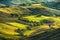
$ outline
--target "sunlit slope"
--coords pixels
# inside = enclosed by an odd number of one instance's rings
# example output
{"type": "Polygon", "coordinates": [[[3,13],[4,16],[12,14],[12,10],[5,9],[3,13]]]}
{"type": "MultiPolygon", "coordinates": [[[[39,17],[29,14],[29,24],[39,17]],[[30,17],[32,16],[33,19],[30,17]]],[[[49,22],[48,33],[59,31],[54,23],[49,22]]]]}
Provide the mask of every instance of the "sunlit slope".
{"type": "MultiPolygon", "coordinates": [[[[60,28],[59,25],[60,27],[59,23],[60,25],[60,18],[52,17],[42,16],[38,19],[41,19],[39,22],[41,22],[41,20],[48,19],[48,20],[51,19],[54,21],[54,26],[53,23],[51,27],[49,27],[49,24],[44,23],[43,25],[39,24],[39,26],[34,26],[34,23],[32,23],[33,25],[32,24],[31,30],[29,30],[27,29],[28,25],[25,25],[20,23],[12,22],[0,23],[0,32],[1,32],[7,35],[12,35],[10,36],[15,35],[19,35],[19,33],[15,31],[18,29],[18,28],[22,30],[22,29],[25,30],[27,30],[22,33],[27,36],[32,36],[40,33],[41,32],[45,32],[46,30],[50,30],[51,28],[55,29],[60,28]],[[40,30],[42,31],[37,31],[40,30]],[[44,18],[42,18],[42,17],[43,17],[44,18]],[[43,31],[43,29],[44,29],[44,30],[43,31]],[[35,33],[37,34],[34,34],[35,33]]],[[[30,21],[37,22],[39,21],[38,20],[34,20],[34,18],[32,17],[33,20],[29,21],[32,22],[30,21]]],[[[28,16],[27,18],[29,18],[28,16]]],[[[24,18],[25,20],[25,17],[24,18]]],[[[35,19],[36,19],[36,18],[35,17],[35,19]]],[[[7,36],[7,38],[8,38],[8,37],[7,36]]]]}
{"type": "Polygon", "coordinates": [[[12,7],[0,8],[0,12],[8,13],[8,14],[12,13],[13,14],[17,13],[18,15],[18,13],[21,14],[28,13],[32,11],[28,10],[28,8],[33,8],[31,9],[35,8],[42,9],[48,12],[50,12],[57,15],[58,14],[60,13],[60,10],[53,9],[42,5],[40,4],[33,4],[30,6],[26,6],[16,7],[18,6],[14,7],[15,6],[12,7]]]}
{"type": "MultiPolygon", "coordinates": [[[[48,31],[52,30],[52,31],[56,29],[60,28],[60,17],[58,17],[54,16],[58,13],[59,14],[60,13],[59,10],[53,9],[40,5],[38,6],[31,6],[23,7],[25,6],[17,7],[12,7],[4,8],[0,8],[0,37],[9,38],[13,38],[13,39],[17,37],[19,37],[17,39],[21,37],[23,37],[19,34],[22,33],[22,35],[28,37],[40,34],[46,32],[44,31],[48,31]],[[35,14],[37,14],[38,13],[34,14],[30,11],[32,10],[27,9],[29,8],[30,8],[34,9],[32,8],[39,10],[37,9],[41,9],[45,10],[45,12],[43,12],[42,13],[48,12],[52,13],[53,14],[55,15],[53,16],[46,16],[43,14],[44,15],[40,15],[41,13],[41,12],[40,12],[39,12],[39,16],[35,14]],[[10,15],[13,14],[12,16],[10,15]],[[57,13],[56,14],[56,12],[57,12],[57,13]],[[43,31],[43,29],[44,29],[44,30],[43,31]],[[18,30],[18,31],[17,32],[17,30],[18,30]],[[21,33],[21,31],[22,31],[22,32],[21,33]]],[[[39,11],[42,11],[40,10],[39,11]]]]}
{"type": "Polygon", "coordinates": [[[10,21],[8,22],[12,21],[16,21],[18,18],[19,17],[24,14],[29,14],[29,11],[25,8],[20,7],[16,7],[10,6],[12,7],[8,7],[2,8],[4,7],[1,8],[0,6],[0,22],[7,22],[10,21]],[[21,14],[21,15],[20,16],[20,14],[21,14]]]}
{"type": "Polygon", "coordinates": [[[4,8],[0,8],[0,34],[1,32],[0,37],[7,38],[11,39],[10,38],[12,39],[13,38],[20,37],[18,35],[20,34],[15,30],[20,29],[25,29],[26,26],[24,24],[16,23],[15,20],[19,21],[17,19],[19,18],[17,17],[18,18],[9,16],[12,14],[18,14],[16,15],[24,14],[28,13],[29,14],[28,10],[20,7],[8,7],[4,8]],[[13,21],[15,22],[10,22],[13,21]],[[23,26],[24,26],[24,27],[23,28],[23,26]]]}
{"type": "Polygon", "coordinates": [[[0,23],[0,34],[1,32],[0,37],[9,38],[9,39],[13,38],[13,39],[17,37],[19,38],[21,37],[17,35],[21,34],[17,32],[18,29],[22,29],[20,30],[26,29],[27,25],[22,24],[20,23],[12,22],[9,22],[5,23],[0,23]]]}
{"type": "MultiPolygon", "coordinates": [[[[27,35],[28,36],[31,35],[31,36],[36,34],[33,33],[39,34],[40,32],[45,32],[46,30],[50,30],[50,29],[57,29],[60,28],[59,26],[60,26],[60,18],[59,17],[52,17],[50,16],[50,17],[49,16],[40,16],[40,17],[37,17],[34,15],[33,16],[27,16],[22,18],[24,18],[23,20],[27,19],[26,20],[29,20],[29,22],[32,22],[31,26],[32,25],[32,30],[30,32],[31,32],[30,35],[28,31],[27,32],[25,32],[25,35],[27,35]],[[51,23],[53,25],[49,26],[49,22],[48,23],[46,23],[47,21],[55,21],[53,23],[51,23]],[[46,22],[44,20],[47,20],[46,22]],[[41,31],[38,31],[38,30],[41,30],[41,31]],[[43,22],[43,23],[42,22],[43,22]],[[42,23],[42,24],[41,23],[42,23]]],[[[28,23],[28,22],[27,22],[28,23]]]]}
{"type": "Polygon", "coordinates": [[[28,10],[21,7],[9,7],[5,8],[0,8],[0,12],[5,12],[3,13],[12,14],[10,13],[14,14],[16,13],[17,14],[21,14],[28,13],[28,10]]]}
{"type": "Polygon", "coordinates": [[[40,4],[33,4],[30,6],[23,6],[23,8],[27,8],[31,13],[31,14],[35,14],[38,15],[40,14],[45,15],[49,15],[47,16],[52,15],[58,15],[59,17],[60,13],[60,10],[53,9],[46,6],[44,6],[40,4]]]}
{"type": "Polygon", "coordinates": [[[14,31],[17,29],[17,28],[13,26],[10,26],[4,23],[0,23],[0,37],[7,38],[14,38],[18,33],[14,31]]]}

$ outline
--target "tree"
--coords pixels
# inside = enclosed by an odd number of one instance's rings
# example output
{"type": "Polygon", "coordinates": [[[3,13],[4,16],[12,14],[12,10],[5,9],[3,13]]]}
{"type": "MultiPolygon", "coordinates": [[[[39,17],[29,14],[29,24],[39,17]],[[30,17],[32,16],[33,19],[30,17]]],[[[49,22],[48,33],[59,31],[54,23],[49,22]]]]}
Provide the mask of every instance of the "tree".
{"type": "Polygon", "coordinates": [[[45,19],[41,20],[41,22],[42,26],[44,24],[48,24],[48,26],[52,29],[54,28],[52,26],[54,22],[53,20],[46,19],[45,19]]]}

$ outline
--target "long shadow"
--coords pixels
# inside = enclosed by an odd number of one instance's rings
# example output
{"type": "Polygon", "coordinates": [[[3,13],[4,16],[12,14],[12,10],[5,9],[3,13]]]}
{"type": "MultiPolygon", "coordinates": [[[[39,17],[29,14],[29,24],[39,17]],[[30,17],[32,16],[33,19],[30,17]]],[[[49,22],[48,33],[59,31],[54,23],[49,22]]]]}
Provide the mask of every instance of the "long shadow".
{"type": "Polygon", "coordinates": [[[52,31],[47,32],[49,31],[47,31],[41,34],[36,35],[31,37],[28,37],[32,40],[56,40],[60,39],[59,36],[60,38],[60,28],[52,31]]]}

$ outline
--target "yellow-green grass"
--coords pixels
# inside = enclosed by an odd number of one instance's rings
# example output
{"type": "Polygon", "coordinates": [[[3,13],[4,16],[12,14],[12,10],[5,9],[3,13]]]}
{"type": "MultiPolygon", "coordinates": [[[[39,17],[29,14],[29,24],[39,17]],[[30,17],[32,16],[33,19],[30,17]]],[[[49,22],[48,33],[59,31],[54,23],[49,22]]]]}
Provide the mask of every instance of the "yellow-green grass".
{"type": "MultiPolygon", "coordinates": [[[[14,36],[15,38],[18,37],[18,36],[15,35],[18,35],[20,33],[16,32],[17,29],[19,28],[20,29],[22,30],[22,29],[27,29],[27,26],[29,26],[29,25],[21,24],[21,23],[16,23],[16,22],[6,22],[6,23],[0,23],[0,31],[2,34],[0,34],[1,37],[5,37],[5,38],[13,38],[14,36]]],[[[47,20],[53,20],[55,24],[55,25],[52,26],[54,29],[60,28],[60,17],[53,17],[53,16],[43,16],[42,14],[41,16],[38,17],[36,17],[36,15],[24,16],[24,17],[22,17],[22,20],[26,19],[26,20],[30,21],[30,22],[33,21],[33,22],[41,22],[41,20],[47,19],[47,20]]],[[[35,32],[37,32],[38,29],[51,29],[48,24],[43,24],[43,25],[40,25],[35,27],[34,25],[31,30],[26,30],[22,34],[26,35],[26,36],[29,36],[35,32]]],[[[20,10],[18,7],[15,9],[14,7],[10,7],[10,8],[0,8],[0,12],[3,12],[3,13],[8,13],[8,14],[14,13],[14,14],[17,13],[18,14],[18,13],[21,13],[22,14],[24,12],[24,13],[29,11],[26,10],[23,11],[23,10],[20,10]],[[17,9],[17,10],[16,9],[17,9]]],[[[46,7],[40,5],[40,6],[37,6],[38,9],[40,7],[40,8],[45,8],[47,11],[50,11],[50,8],[46,7]],[[46,8],[47,8],[47,9],[46,8]]],[[[32,6],[35,7],[35,6],[32,6]]],[[[53,10],[53,9],[52,9],[53,10]]]]}

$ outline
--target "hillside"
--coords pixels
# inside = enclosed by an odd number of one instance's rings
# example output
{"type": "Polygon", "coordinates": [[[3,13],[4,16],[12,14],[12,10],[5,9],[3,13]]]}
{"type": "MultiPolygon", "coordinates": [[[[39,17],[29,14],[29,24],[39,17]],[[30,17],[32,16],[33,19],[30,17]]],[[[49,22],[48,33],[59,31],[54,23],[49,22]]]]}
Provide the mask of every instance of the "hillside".
{"type": "MultiPolygon", "coordinates": [[[[12,6],[6,7],[6,6],[4,7],[0,7],[0,39],[3,40],[27,40],[32,39],[30,40],[35,40],[35,38],[32,36],[34,36],[38,37],[36,35],[42,35],[42,36],[44,37],[43,38],[42,38],[39,36],[40,39],[39,40],[41,39],[41,40],[45,40],[44,39],[45,36],[44,36],[43,35],[45,35],[45,34],[46,30],[48,35],[49,35],[51,34],[48,34],[53,32],[54,34],[55,31],[53,30],[56,30],[60,28],[60,10],[53,9],[42,5],[40,4],[33,4],[30,6],[12,6]],[[31,37],[34,39],[29,38],[31,37]]],[[[36,39],[37,40],[38,40],[39,39],[36,39]]],[[[58,34],[59,34],[60,33],[58,33],[58,34]]],[[[60,37],[60,36],[59,35],[59,37],[60,37]]],[[[47,40],[48,40],[48,39],[47,38],[47,40]]],[[[53,40],[53,39],[52,38],[52,40],[53,40]]],[[[56,40],[57,40],[57,39],[56,38],[56,40]]],[[[56,32],[56,33],[57,33],[57,32],[56,32]]]]}
{"type": "Polygon", "coordinates": [[[60,35],[59,32],[60,34],[60,29],[58,29],[51,31],[47,32],[47,31],[41,34],[36,35],[28,38],[31,40],[59,40],[60,39],[60,35]]]}

